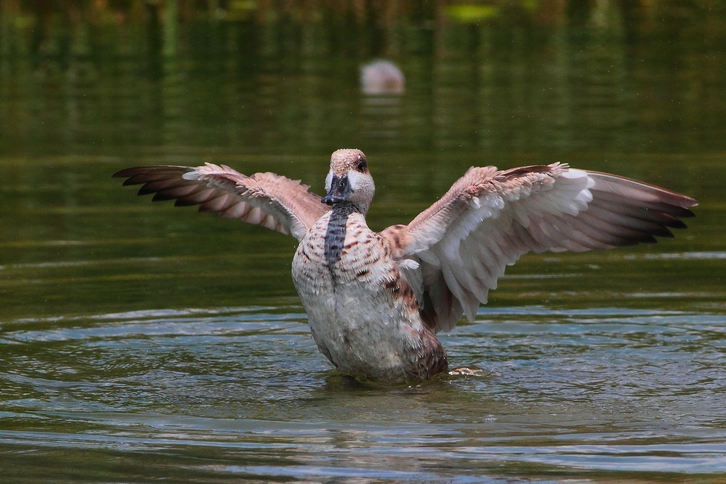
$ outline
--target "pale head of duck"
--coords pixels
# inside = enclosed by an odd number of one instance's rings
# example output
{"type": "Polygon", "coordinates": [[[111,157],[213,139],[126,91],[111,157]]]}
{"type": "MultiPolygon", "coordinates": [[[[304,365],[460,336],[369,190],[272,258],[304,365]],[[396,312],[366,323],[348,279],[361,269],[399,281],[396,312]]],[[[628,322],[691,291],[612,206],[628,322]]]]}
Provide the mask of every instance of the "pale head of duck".
{"type": "Polygon", "coordinates": [[[369,208],[375,192],[375,187],[373,179],[368,169],[366,157],[362,151],[355,149],[341,149],[336,151],[331,155],[330,170],[326,178],[325,187],[327,194],[321,201],[334,207],[336,204],[347,203],[354,205],[361,213],[365,214],[369,208]]]}

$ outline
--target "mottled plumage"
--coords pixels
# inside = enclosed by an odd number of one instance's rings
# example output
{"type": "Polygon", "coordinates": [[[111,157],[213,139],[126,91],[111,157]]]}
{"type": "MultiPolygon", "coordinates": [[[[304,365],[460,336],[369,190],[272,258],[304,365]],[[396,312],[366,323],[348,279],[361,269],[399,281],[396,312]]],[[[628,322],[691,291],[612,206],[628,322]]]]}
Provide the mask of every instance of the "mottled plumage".
{"type": "Polygon", "coordinates": [[[334,151],[326,184],[327,196],[323,198],[309,192],[306,185],[268,172],[245,176],[228,167],[209,164],[200,167],[152,166],[124,169],[113,176],[128,178],[124,184],[144,184],[138,194],[155,193],[154,200],[176,199],[176,205],[200,205],[200,210],[215,212],[295,236],[300,241],[292,264],[292,277],[308,316],[313,337],[320,350],[345,375],[387,383],[423,380],[448,369],[446,354],[434,334],[452,329],[463,314],[473,321],[479,305],[487,301],[488,291],[495,288],[505,269],[526,252],[604,249],[655,241],[655,236],[673,237],[669,229],[686,227],[680,219],[693,216],[689,208],[697,205],[694,199],[649,184],[609,174],[573,169],[563,164],[524,167],[501,171],[493,167],[473,167],[441,198],[407,225],[394,225],[377,234],[368,228],[365,217],[376,190],[363,152],[349,149],[334,151]]]}

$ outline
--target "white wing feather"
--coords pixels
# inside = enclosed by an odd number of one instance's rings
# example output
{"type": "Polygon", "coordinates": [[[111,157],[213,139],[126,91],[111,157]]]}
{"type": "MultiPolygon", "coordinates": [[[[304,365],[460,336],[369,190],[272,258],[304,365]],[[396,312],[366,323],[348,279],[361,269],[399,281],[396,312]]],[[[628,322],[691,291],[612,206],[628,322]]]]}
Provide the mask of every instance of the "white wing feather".
{"type": "Polygon", "coordinates": [[[436,203],[413,220],[407,227],[406,237],[396,237],[406,241],[400,252],[401,256],[419,262],[418,270],[406,269],[403,275],[418,285],[421,304],[433,304],[436,319],[428,323],[436,330],[451,330],[462,315],[473,321],[480,304],[487,302],[488,292],[497,287],[497,280],[503,276],[507,265],[513,265],[525,252],[564,251],[582,251],[655,241],[654,236],[672,236],[667,227],[685,227],[678,217],[693,216],[687,208],[695,205],[696,201],[688,197],[637,181],[613,175],[570,168],[566,165],[557,163],[551,165],[526,167],[498,172],[495,167],[472,168],[436,203]]]}

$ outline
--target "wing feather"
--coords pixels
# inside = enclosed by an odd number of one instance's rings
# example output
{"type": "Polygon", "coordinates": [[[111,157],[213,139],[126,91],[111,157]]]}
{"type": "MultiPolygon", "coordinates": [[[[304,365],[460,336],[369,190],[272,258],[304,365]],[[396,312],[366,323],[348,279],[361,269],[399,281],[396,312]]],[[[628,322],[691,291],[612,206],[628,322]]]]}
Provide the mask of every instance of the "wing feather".
{"type": "Polygon", "coordinates": [[[405,229],[405,236],[396,237],[404,245],[398,248],[401,257],[417,260],[423,286],[421,300],[422,314],[435,331],[452,329],[462,314],[473,320],[480,303],[486,303],[489,290],[495,289],[506,268],[527,252],[564,251],[583,251],[654,242],[656,237],[673,237],[669,229],[686,227],[680,219],[694,216],[689,209],[698,203],[692,198],[635,180],[605,173],[571,169],[567,165],[557,163],[547,166],[531,166],[499,171],[495,167],[472,168],[438,201],[415,218],[405,229]]]}
{"type": "Polygon", "coordinates": [[[199,211],[218,213],[225,217],[236,218],[249,223],[259,225],[286,234],[291,234],[300,240],[321,216],[329,210],[328,206],[322,203],[319,196],[308,191],[309,187],[293,180],[271,173],[258,173],[246,176],[226,166],[207,163],[197,167],[173,166],[150,166],[130,168],[114,173],[114,177],[126,178],[124,185],[141,185],[138,195],[154,194],[153,201],[169,200],[174,199],[176,206],[199,205],[199,211]]]}

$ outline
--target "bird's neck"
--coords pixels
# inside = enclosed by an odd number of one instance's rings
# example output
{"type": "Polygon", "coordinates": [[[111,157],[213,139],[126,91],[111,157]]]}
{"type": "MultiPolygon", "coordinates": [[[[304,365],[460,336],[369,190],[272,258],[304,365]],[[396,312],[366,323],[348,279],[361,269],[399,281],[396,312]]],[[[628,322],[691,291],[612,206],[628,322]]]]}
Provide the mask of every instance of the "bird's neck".
{"type": "Polygon", "coordinates": [[[341,202],[333,205],[329,218],[325,236],[324,251],[329,268],[334,268],[340,260],[346,236],[348,219],[351,214],[356,213],[360,213],[356,205],[349,202],[341,202]]]}
{"type": "Polygon", "coordinates": [[[332,206],[332,213],[335,217],[340,218],[342,217],[345,218],[351,214],[355,213],[359,213],[365,215],[368,209],[368,205],[361,207],[361,204],[348,201],[336,203],[332,206]]]}

